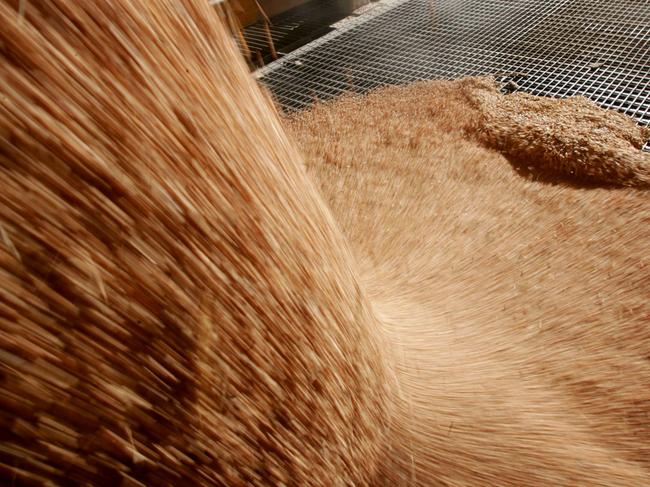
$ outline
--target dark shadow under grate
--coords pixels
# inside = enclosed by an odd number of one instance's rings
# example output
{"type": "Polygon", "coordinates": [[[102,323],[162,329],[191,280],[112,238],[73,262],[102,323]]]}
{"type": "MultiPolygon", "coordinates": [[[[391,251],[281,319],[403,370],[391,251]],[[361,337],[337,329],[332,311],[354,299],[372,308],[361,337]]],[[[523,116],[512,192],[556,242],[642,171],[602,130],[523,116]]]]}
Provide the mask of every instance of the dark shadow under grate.
{"type": "Polygon", "coordinates": [[[419,80],[477,75],[502,74],[501,80],[515,79],[519,89],[536,95],[557,96],[584,95],[605,107],[617,109],[633,117],[641,124],[650,125],[650,0],[406,0],[383,5],[344,26],[339,30],[296,51],[260,73],[261,79],[272,91],[281,105],[287,110],[300,109],[319,99],[328,99],[347,91],[364,92],[383,85],[408,83],[419,80]]]}
{"type": "Polygon", "coordinates": [[[330,25],[351,13],[344,2],[337,0],[311,0],[288,11],[273,17],[269,26],[263,19],[244,28],[242,32],[251,53],[251,61],[260,67],[274,60],[274,49],[279,57],[332,30],[330,25]]]}

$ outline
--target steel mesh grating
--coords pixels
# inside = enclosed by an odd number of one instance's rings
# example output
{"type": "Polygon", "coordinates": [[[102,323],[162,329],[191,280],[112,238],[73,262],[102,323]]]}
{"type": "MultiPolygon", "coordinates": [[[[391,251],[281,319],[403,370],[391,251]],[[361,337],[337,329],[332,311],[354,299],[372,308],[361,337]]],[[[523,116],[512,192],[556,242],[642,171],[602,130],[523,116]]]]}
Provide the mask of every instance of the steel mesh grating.
{"type": "Polygon", "coordinates": [[[650,0],[396,0],[387,0],[360,17],[342,22],[336,31],[293,52],[257,73],[286,110],[300,109],[319,99],[327,99],[348,91],[363,92],[383,85],[408,83],[418,80],[496,74],[503,80],[514,78],[519,89],[533,94],[558,97],[584,95],[604,107],[621,110],[646,126],[650,123],[650,0]]]}

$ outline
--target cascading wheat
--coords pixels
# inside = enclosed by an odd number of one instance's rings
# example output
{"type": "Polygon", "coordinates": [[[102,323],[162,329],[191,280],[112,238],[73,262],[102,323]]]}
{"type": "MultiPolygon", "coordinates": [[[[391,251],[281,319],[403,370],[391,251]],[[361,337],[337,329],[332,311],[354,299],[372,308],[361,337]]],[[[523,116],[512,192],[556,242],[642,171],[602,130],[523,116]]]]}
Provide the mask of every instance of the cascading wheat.
{"type": "Polygon", "coordinates": [[[136,1],[78,2],[59,0],[50,2],[1,3],[0,196],[0,309],[2,446],[0,452],[3,478],[10,483],[164,485],[332,485],[370,482],[387,443],[391,374],[377,321],[362,290],[346,244],[283,132],[279,119],[249,75],[218,17],[205,1],[136,1]]]}

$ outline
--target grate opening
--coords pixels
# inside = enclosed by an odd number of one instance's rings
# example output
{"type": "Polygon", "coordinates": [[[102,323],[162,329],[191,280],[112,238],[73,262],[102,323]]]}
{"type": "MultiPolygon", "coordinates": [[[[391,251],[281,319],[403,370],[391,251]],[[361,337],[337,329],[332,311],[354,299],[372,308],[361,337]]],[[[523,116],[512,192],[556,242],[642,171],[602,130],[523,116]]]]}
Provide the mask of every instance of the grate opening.
{"type": "Polygon", "coordinates": [[[284,55],[333,30],[330,25],[352,13],[351,9],[347,2],[339,0],[311,0],[271,18],[269,25],[265,20],[261,20],[244,28],[242,32],[248,48],[251,53],[251,62],[259,67],[271,62],[275,59],[284,55]]]}
{"type": "Polygon", "coordinates": [[[515,80],[520,90],[537,95],[560,97],[584,95],[604,107],[619,110],[636,119],[639,124],[650,125],[650,0],[450,0],[387,0],[360,17],[341,22],[337,30],[297,50],[259,72],[260,78],[274,94],[281,106],[288,111],[304,108],[317,100],[328,99],[349,91],[360,93],[385,85],[402,84],[422,80],[480,75],[497,75],[500,80],[515,80]]]}

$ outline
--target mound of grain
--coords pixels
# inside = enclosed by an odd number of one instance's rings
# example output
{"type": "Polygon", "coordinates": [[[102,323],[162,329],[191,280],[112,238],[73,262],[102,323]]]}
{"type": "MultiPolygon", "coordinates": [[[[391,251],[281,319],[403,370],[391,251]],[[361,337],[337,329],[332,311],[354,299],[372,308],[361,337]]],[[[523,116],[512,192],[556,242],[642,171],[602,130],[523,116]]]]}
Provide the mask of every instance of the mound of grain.
{"type": "Polygon", "coordinates": [[[480,132],[481,140],[505,154],[523,169],[539,176],[553,179],[562,178],[593,183],[605,183],[630,186],[650,187],[650,153],[641,151],[644,144],[650,137],[650,129],[637,126],[631,118],[612,110],[605,110],[583,97],[574,97],[566,99],[554,99],[519,93],[503,96],[495,89],[495,84],[487,80],[481,80],[468,89],[468,95],[481,114],[476,129],[480,132]]]}
{"type": "MultiPolygon", "coordinates": [[[[521,176],[512,163],[486,140],[487,102],[476,103],[487,96],[498,108],[503,125],[514,127],[515,120],[527,120],[532,132],[543,129],[534,102],[523,96],[499,95],[492,81],[469,79],[453,82],[433,82],[383,89],[363,97],[346,97],[291,117],[285,123],[305,155],[307,166],[348,239],[362,270],[362,280],[399,357],[397,368],[402,396],[392,431],[394,447],[382,470],[387,485],[566,485],[645,485],[650,483],[650,391],[650,200],[648,190],[611,187],[611,183],[630,184],[633,172],[622,173],[621,179],[605,178],[606,187],[577,187],[576,178],[562,170],[562,158],[554,160],[552,184],[521,176]]],[[[550,111],[564,115],[548,139],[547,154],[558,153],[580,133],[606,125],[629,156],[644,157],[637,148],[640,130],[632,123],[584,101],[549,101],[550,111]]],[[[526,132],[512,132],[508,144],[524,143],[526,132]]],[[[596,145],[585,147],[595,155],[594,164],[605,164],[596,145]]],[[[536,168],[545,162],[534,158],[526,163],[536,168]]],[[[586,173],[592,160],[584,159],[586,173]]]]}

